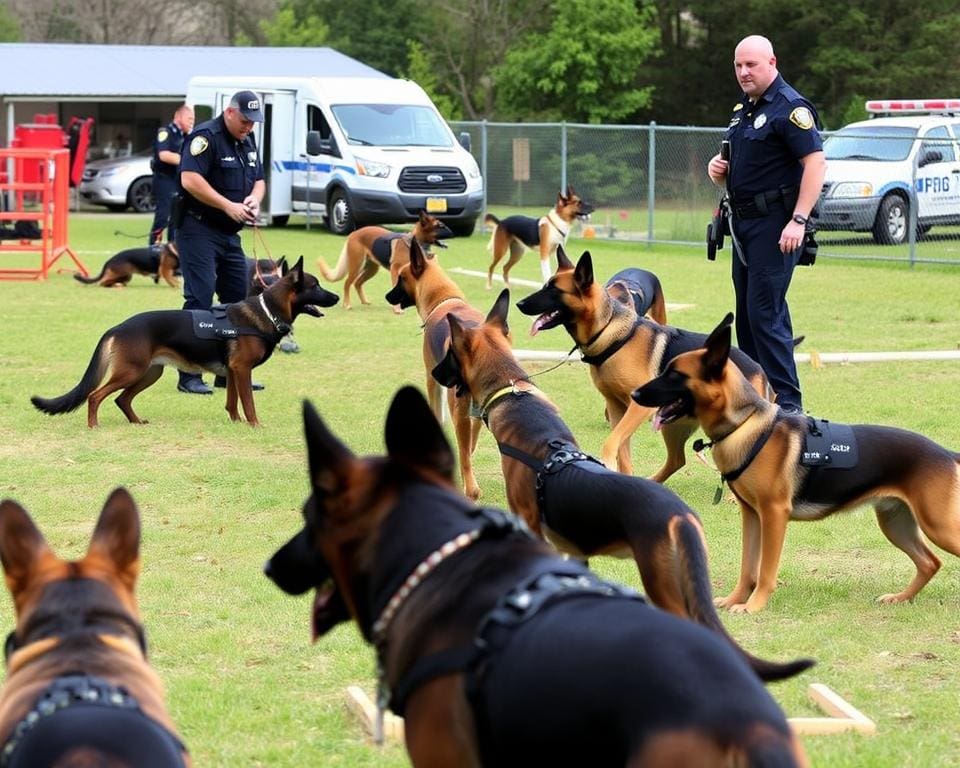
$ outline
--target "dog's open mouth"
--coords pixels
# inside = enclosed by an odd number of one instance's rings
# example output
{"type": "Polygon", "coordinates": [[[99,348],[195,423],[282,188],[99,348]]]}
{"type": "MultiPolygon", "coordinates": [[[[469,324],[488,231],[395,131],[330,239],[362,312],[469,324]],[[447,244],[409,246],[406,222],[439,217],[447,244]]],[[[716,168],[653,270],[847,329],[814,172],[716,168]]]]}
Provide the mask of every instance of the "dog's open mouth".
{"type": "Polygon", "coordinates": [[[316,588],[312,610],[312,638],[314,642],[332,629],[338,624],[350,619],[349,612],[334,581],[330,578],[316,588]]]}
{"type": "Polygon", "coordinates": [[[687,415],[688,405],[688,398],[681,397],[676,400],[660,407],[653,417],[652,424],[654,431],[658,431],[661,427],[687,415]]]}
{"type": "Polygon", "coordinates": [[[537,317],[533,323],[530,330],[530,335],[535,336],[539,331],[549,329],[555,327],[561,323],[561,314],[559,310],[545,313],[537,317]]]}

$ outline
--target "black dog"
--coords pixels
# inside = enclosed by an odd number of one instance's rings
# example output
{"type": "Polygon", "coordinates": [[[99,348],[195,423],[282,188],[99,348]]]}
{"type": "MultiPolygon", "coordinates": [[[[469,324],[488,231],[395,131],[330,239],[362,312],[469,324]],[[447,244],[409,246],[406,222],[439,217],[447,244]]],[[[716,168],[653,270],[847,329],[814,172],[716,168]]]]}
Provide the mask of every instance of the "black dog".
{"type": "Polygon", "coordinates": [[[175,277],[179,268],[179,256],[175,243],[164,243],[159,245],[129,249],[119,252],[105,262],[99,274],[93,277],[85,277],[79,274],[74,274],[74,279],[85,284],[98,284],[104,287],[124,286],[129,283],[134,274],[151,277],[156,285],[161,277],[173,288],[179,287],[175,277]]]}
{"type": "Polygon", "coordinates": [[[592,576],[582,564],[556,557],[509,513],[478,507],[454,490],[454,456],[424,397],[408,386],[397,393],[386,419],[387,455],[358,458],[327,429],[308,402],[304,410],[312,494],[303,507],[305,526],[266,564],[267,575],[289,594],[316,589],[311,621],[315,638],[353,617],[365,639],[376,645],[382,684],[393,711],[405,714],[406,747],[414,766],[571,766],[652,768],[805,765],[805,758],[780,709],[733,648],[703,627],[648,606],[636,594],[592,576]]]}

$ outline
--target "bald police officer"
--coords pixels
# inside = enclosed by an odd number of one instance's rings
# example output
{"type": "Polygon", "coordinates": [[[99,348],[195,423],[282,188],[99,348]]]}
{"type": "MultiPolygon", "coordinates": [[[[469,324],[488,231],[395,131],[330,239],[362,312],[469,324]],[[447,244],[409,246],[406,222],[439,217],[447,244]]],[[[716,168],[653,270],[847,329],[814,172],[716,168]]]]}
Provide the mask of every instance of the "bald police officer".
{"type": "MultiPolygon", "coordinates": [[[[239,233],[243,226],[257,221],[265,189],[263,170],[252,131],[256,122],[263,122],[262,102],[255,93],[245,90],[235,94],[221,115],[196,127],[188,138],[181,158],[178,184],[183,197],[184,211],[183,220],[176,233],[184,291],[184,309],[210,309],[215,290],[220,303],[232,303],[244,299],[247,288],[247,267],[239,233]]],[[[211,390],[198,375],[181,372],[178,390],[194,394],[212,394],[211,390]]]]}
{"type": "MultiPolygon", "coordinates": [[[[193,108],[184,103],[177,109],[171,122],[158,130],[154,140],[151,166],[153,173],[152,188],[155,201],[155,214],[149,237],[149,245],[162,242],[164,229],[168,229],[172,201],[177,189],[177,174],[183,144],[187,135],[193,128],[195,119],[193,108]]],[[[168,241],[175,242],[175,234],[171,227],[168,231],[168,241]]]]}
{"type": "Polygon", "coordinates": [[[735,74],[744,93],[734,109],[725,137],[730,143],[729,162],[718,154],[709,161],[708,174],[716,184],[727,187],[731,198],[732,217],[731,222],[734,243],[733,280],[736,296],[736,326],[738,347],[757,361],[765,371],[777,395],[777,403],[787,413],[802,413],[802,397],[793,354],[793,329],[786,296],[804,242],[805,225],[821,193],[826,165],[818,128],[819,120],[814,106],[780,77],[771,41],[756,34],[743,39],[735,49],[735,74]]]}

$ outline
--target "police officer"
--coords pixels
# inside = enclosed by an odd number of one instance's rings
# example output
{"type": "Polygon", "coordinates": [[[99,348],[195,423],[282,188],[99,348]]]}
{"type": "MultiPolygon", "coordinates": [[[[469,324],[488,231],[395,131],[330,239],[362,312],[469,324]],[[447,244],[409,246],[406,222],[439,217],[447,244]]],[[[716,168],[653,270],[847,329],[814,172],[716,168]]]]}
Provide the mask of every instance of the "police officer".
{"type": "MultiPolygon", "coordinates": [[[[237,92],[219,116],[196,127],[187,139],[181,159],[178,185],[183,197],[183,220],[176,232],[185,299],[183,309],[210,309],[215,291],[221,303],[232,303],[244,299],[247,291],[247,266],[239,233],[245,224],[254,224],[257,220],[265,190],[263,170],[252,131],[255,123],[264,121],[260,98],[250,90],[237,92]]],[[[181,372],[178,390],[194,394],[212,394],[211,390],[198,375],[181,372]]],[[[223,387],[224,381],[219,376],[215,385],[223,387]]],[[[253,389],[263,389],[256,383],[253,389]]]]}
{"type": "Polygon", "coordinates": [[[708,174],[717,185],[726,185],[731,198],[731,224],[734,243],[733,280],[736,297],[736,326],[738,346],[763,367],[777,395],[777,403],[787,413],[802,413],[802,399],[793,352],[793,331],[786,295],[804,241],[805,225],[821,193],[826,164],[818,128],[819,121],[815,108],[779,75],[771,41],[756,34],[743,39],[735,49],[735,74],[744,93],[734,109],[725,137],[730,143],[729,162],[718,154],[709,161],[708,174]]]}
{"type": "MultiPolygon", "coordinates": [[[[177,109],[171,122],[158,130],[153,145],[153,158],[151,164],[153,172],[153,193],[156,205],[154,218],[149,237],[149,245],[162,242],[164,229],[168,227],[172,202],[176,189],[176,179],[184,140],[193,128],[195,119],[193,108],[184,104],[177,109]]],[[[168,241],[175,242],[174,227],[168,229],[168,241]]]]}

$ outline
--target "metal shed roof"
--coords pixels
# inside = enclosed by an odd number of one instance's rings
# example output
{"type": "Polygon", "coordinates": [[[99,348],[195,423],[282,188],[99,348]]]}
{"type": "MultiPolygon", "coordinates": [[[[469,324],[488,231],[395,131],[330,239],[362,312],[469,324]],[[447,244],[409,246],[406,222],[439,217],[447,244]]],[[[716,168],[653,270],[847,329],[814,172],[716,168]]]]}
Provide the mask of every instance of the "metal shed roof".
{"type": "Polygon", "coordinates": [[[329,75],[343,77],[388,77],[383,73],[329,47],[309,48],[275,47],[195,47],[126,45],[13,43],[0,45],[0,97],[8,101],[50,99],[81,101],[117,98],[181,98],[185,95],[188,81],[194,75],[279,76],[329,75]]]}

